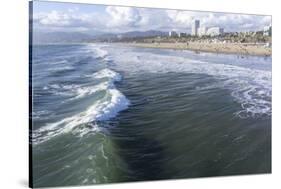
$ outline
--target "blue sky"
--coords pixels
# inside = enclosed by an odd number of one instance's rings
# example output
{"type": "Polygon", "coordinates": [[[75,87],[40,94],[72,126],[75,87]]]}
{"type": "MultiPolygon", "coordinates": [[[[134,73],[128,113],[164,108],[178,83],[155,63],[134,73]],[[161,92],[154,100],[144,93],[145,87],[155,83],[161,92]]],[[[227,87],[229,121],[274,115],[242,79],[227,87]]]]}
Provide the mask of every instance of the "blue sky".
{"type": "Polygon", "coordinates": [[[165,31],[174,30],[184,32],[190,32],[191,24],[194,19],[200,20],[201,26],[210,27],[218,26],[224,28],[226,32],[233,31],[253,31],[262,30],[266,26],[271,24],[271,16],[219,13],[209,12],[191,11],[143,8],[127,7],[99,5],[55,2],[33,1],[33,25],[35,31],[41,31],[50,32],[54,31],[75,32],[85,32],[89,33],[94,32],[110,32],[114,33],[132,31],[160,30],[165,31]]]}

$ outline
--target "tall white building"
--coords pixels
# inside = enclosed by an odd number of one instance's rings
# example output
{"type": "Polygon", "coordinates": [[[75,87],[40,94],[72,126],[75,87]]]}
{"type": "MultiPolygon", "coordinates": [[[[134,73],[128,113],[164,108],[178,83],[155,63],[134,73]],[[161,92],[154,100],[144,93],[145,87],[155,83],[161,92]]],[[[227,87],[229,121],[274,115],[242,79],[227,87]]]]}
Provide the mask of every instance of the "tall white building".
{"type": "Polygon", "coordinates": [[[192,31],[191,34],[195,36],[199,35],[198,34],[198,30],[200,26],[200,21],[198,20],[194,20],[192,24],[192,29],[191,27],[192,31]]]}
{"type": "Polygon", "coordinates": [[[199,27],[198,30],[198,36],[202,36],[206,35],[207,31],[207,27],[199,27]]]}
{"type": "Polygon", "coordinates": [[[219,27],[211,27],[213,28],[209,28],[206,33],[206,35],[215,36],[222,35],[224,31],[224,29],[219,27]]]}

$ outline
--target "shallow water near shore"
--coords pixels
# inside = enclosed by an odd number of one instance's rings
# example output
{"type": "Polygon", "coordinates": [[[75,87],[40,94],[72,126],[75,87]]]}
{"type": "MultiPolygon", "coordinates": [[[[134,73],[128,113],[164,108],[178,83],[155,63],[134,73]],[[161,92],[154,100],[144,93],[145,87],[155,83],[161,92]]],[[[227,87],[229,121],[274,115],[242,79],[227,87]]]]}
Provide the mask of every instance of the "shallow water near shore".
{"type": "Polygon", "coordinates": [[[33,92],[32,131],[33,181],[35,187],[81,185],[166,179],[172,179],[247,174],[270,173],[271,169],[271,57],[259,57],[204,53],[199,54],[189,51],[127,47],[109,44],[89,44],[87,45],[43,45],[33,46],[32,73],[33,92]]]}

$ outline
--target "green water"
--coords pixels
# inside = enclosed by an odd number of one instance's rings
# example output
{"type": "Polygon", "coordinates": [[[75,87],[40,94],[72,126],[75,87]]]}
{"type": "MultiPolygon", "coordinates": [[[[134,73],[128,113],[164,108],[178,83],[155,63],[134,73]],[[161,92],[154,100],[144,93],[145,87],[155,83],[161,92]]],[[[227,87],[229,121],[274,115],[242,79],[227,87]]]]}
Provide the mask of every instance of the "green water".
{"type": "Polygon", "coordinates": [[[242,58],[236,55],[228,55],[205,53],[200,54],[187,51],[178,51],[155,49],[143,49],[110,45],[93,44],[91,45],[56,45],[34,46],[32,65],[32,118],[31,137],[32,163],[31,165],[33,187],[70,186],[155,180],[266,173],[271,173],[271,57],[248,57],[242,58]]]}
{"type": "Polygon", "coordinates": [[[270,117],[263,117],[242,119],[233,114],[242,107],[239,103],[235,102],[229,90],[217,88],[211,89],[195,90],[195,86],[207,83],[211,84],[217,82],[213,77],[200,74],[189,74],[170,73],[166,74],[146,74],[141,77],[125,76],[122,82],[116,86],[130,99],[132,105],[126,110],[121,112],[117,117],[100,125],[101,131],[88,133],[82,137],[75,137],[71,134],[62,135],[35,147],[34,152],[34,176],[35,186],[54,186],[120,182],[184,178],[246,174],[267,173],[271,172],[271,122],[270,117]]]}

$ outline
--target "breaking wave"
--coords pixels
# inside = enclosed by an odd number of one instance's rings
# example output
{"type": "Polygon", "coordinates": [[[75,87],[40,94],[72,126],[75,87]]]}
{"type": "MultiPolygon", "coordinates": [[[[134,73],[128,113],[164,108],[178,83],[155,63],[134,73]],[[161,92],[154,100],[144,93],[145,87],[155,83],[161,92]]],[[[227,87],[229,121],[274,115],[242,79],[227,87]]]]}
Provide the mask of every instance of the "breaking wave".
{"type": "Polygon", "coordinates": [[[104,121],[114,117],[121,111],[126,109],[129,105],[129,101],[120,91],[116,89],[114,83],[121,80],[121,76],[120,74],[109,69],[104,69],[92,75],[93,78],[96,79],[104,78],[106,80],[100,84],[96,85],[91,88],[77,88],[77,94],[75,98],[81,98],[87,95],[92,94],[98,91],[104,90],[105,91],[104,95],[100,98],[94,101],[86,110],[69,117],[63,119],[59,121],[54,123],[50,123],[34,131],[33,132],[33,142],[38,143],[46,141],[50,138],[64,133],[75,132],[75,128],[85,124],[90,124],[93,130],[99,129],[95,123],[97,121],[104,121]]]}

